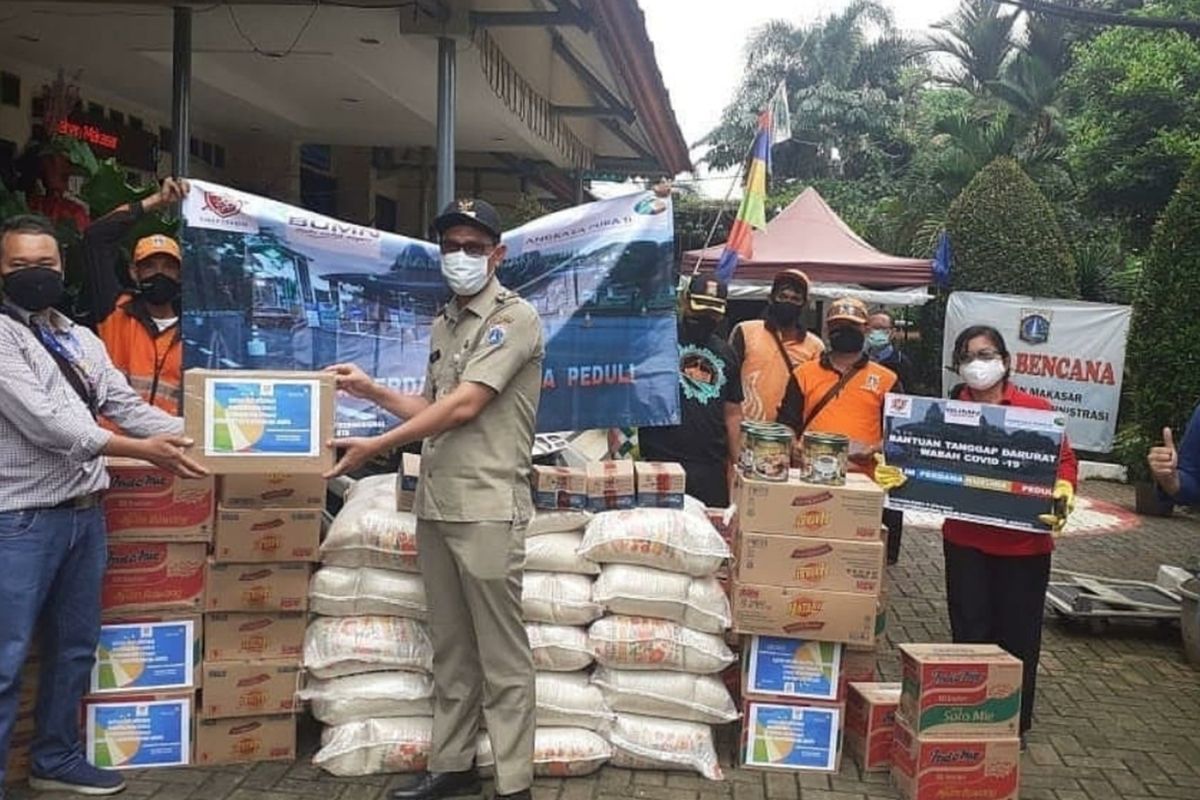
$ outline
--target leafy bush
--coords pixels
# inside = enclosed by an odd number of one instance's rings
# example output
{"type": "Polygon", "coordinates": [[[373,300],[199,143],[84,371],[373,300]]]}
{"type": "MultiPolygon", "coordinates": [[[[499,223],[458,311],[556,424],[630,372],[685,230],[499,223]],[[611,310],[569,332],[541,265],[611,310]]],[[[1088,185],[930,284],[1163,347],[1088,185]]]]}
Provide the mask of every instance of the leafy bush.
{"type": "Polygon", "coordinates": [[[1200,347],[1200,320],[1195,313],[1200,300],[1200,161],[1196,161],[1182,181],[1155,228],[1152,244],[1143,267],[1136,294],[1127,362],[1131,373],[1133,392],[1133,420],[1143,438],[1151,442],[1160,441],[1162,428],[1170,425],[1180,436],[1200,396],[1200,347]]]}

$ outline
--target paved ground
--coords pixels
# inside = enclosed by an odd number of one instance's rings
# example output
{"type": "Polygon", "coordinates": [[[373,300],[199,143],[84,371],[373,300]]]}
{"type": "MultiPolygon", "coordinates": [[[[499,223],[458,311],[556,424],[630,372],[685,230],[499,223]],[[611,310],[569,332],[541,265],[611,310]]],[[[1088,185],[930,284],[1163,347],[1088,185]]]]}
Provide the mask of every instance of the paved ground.
{"type": "MultiPolygon", "coordinates": [[[[1153,798],[1200,799],[1200,672],[1184,664],[1177,631],[1138,627],[1111,629],[1098,635],[1047,620],[1035,726],[1023,764],[1021,800],[1149,800],[1153,798]]],[[[639,772],[607,768],[591,778],[538,781],[534,800],[878,800],[897,797],[885,774],[861,776],[847,759],[839,775],[793,775],[732,770],[735,732],[727,729],[719,738],[728,780],[715,784],[685,773],[639,772]]],[[[382,800],[386,789],[404,779],[387,776],[358,779],[333,779],[303,761],[293,764],[263,764],[224,768],[163,770],[132,775],[127,796],[157,800],[382,800]]],[[[1200,518],[1183,516],[1165,520],[1145,519],[1139,527],[1124,532],[1071,536],[1061,541],[1055,566],[1076,571],[1152,580],[1160,563],[1184,563],[1200,554],[1200,518]]],[[[907,531],[901,563],[891,569],[891,610],[887,645],[880,647],[879,666],[885,678],[898,681],[898,664],[892,644],[902,641],[948,641],[940,544],[936,529],[914,528],[907,531]]],[[[1128,507],[1133,500],[1130,489],[1094,482],[1086,487],[1087,495],[1128,507]]],[[[28,791],[17,791],[12,797],[29,800],[28,791]]],[[[304,749],[311,754],[314,742],[307,741],[304,749]]],[[[66,800],[48,795],[37,800],[66,800]]]]}

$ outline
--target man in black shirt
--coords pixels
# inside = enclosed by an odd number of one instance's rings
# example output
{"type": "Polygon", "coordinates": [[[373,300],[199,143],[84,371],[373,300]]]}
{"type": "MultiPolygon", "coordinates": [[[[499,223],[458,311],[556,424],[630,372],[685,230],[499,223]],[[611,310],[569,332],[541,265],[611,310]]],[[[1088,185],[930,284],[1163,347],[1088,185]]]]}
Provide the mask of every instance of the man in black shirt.
{"type": "Polygon", "coordinates": [[[712,277],[696,275],[692,278],[683,299],[679,328],[681,423],[677,426],[639,428],[640,454],[644,460],[680,462],[687,473],[686,492],[711,507],[729,506],[729,485],[739,452],[743,396],[739,362],[732,348],[717,333],[726,311],[727,287],[712,277]]]}

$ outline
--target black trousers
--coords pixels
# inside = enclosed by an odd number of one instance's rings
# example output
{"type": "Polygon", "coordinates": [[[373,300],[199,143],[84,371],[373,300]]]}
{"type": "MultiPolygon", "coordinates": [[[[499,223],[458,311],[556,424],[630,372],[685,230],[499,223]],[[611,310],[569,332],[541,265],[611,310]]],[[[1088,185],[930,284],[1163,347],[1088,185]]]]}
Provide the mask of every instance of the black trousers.
{"type": "Polygon", "coordinates": [[[887,564],[896,564],[900,555],[903,527],[903,511],[885,508],[882,515],[883,524],[887,530],[887,564]]]}
{"type": "Polygon", "coordinates": [[[730,502],[728,478],[724,462],[689,462],[682,462],[686,475],[686,493],[702,501],[710,508],[724,508],[729,506],[730,502]]]}
{"type": "Polygon", "coordinates": [[[1045,598],[1051,566],[1051,554],[1013,557],[989,555],[978,550],[944,541],[947,599],[953,639],[955,643],[994,643],[1023,661],[1023,685],[1021,703],[1020,733],[1024,734],[1031,727],[1036,687],[1036,678],[1041,646],[1045,598]]]}

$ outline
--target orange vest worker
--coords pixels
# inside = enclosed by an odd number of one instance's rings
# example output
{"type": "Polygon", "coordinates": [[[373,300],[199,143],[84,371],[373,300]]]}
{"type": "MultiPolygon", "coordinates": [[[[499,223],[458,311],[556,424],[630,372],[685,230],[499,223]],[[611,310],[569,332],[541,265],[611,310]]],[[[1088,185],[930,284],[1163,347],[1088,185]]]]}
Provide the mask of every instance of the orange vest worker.
{"type": "Polygon", "coordinates": [[[869,360],[865,354],[857,364],[858,371],[824,407],[814,419],[808,420],[815,407],[838,382],[842,375],[830,364],[827,354],[798,367],[794,373],[804,400],[805,431],[844,434],[853,441],[871,448],[880,447],[883,437],[882,419],[885,395],[895,387],[898,378],[894,372],[869,360]]]}
{"type": "MultiPolygon", "coordinates": [[[[744,344],[744,353],[742,365],[743,403],[743,415],[746,420],[776,422],[778,410],[786,392],[791,366],[785,363],[778,344],[778,334],[767,328],[764,320],[751,320],[740,323],[735,330],[735,335],[740,331],[744,344]]],[[[802,365],[812,361],[824,351],[824,345],[820,338],[807,331],[803,339],[785,339],[782,343],[793,365],[802,365]]]]}

